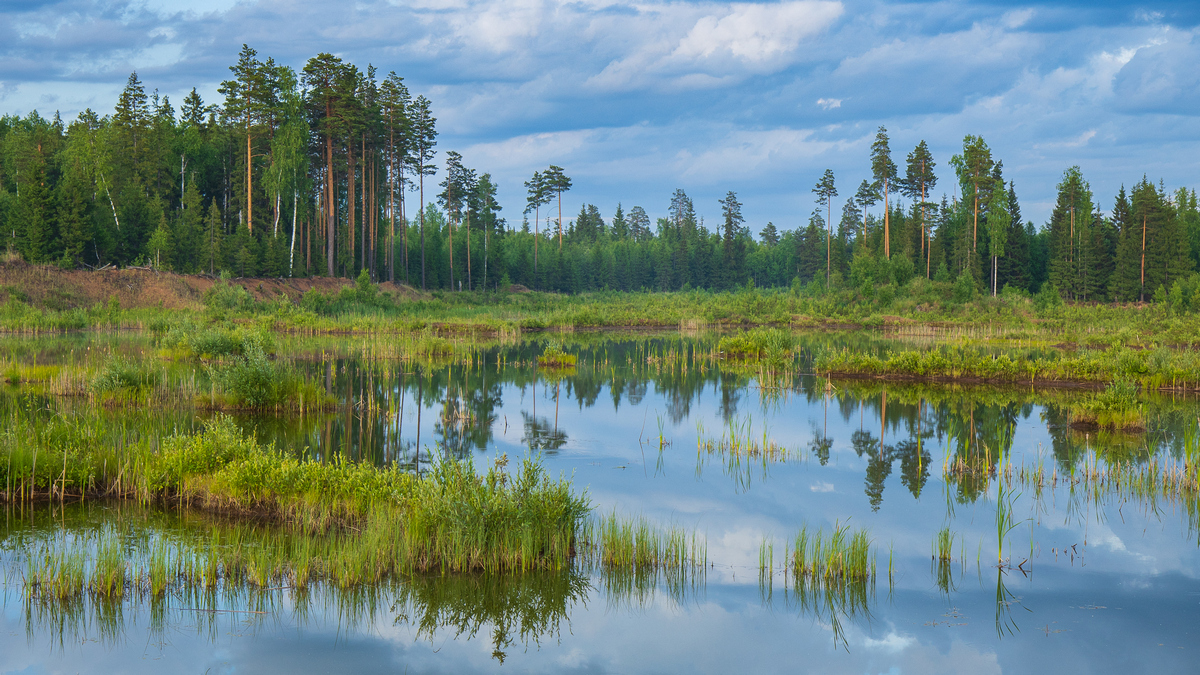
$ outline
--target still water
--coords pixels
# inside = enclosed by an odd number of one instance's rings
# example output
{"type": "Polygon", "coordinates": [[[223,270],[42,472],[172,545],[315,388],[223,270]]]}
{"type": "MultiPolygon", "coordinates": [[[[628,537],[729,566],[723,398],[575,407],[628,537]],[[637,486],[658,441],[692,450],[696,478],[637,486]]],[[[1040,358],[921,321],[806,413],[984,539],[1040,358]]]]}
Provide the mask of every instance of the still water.
{"type": "MultiPolygon", "coordinates": [[[[1200,557],[1195,498],[1108,490],[1066,478],[1124,463],[1134,467],[1180,459],[1200,410],[1195,400],[1148,397],[1145,433],[1121,434],[1072,427],[1067,409],[1077,393],[850,381],[828,381],[806,373],[804,355],[826,344],[886,351],[888,342],[863,336],[803,336],[798,372],[771,377],[751,366],[731,367],[711,359],[713,337],[611,335],[571,337],[563,348],[579,357],[574,369],[537,368],[544,341],[485,346],[441,362],[383,359],[378,345],[345,340],[301,340],[279,346],[289,363],[340,401],[331,410],[302,415],[236,416],[241,427],[293,453],[426,469],[444,456],[470,457],[479,465],[538,452],[551,473],[568,475],[602,513],[615,511],[697,531],[707,540],[708,567],[685,584],[653,579],[631,588],[584,569],[537,575],[419,577],[345,594],[332,588],[255,590],[55,607],[25,601],[19,543],[120,526],[132,537],[196,537],[229,524],[202,513],[157,510],[110,503],[6,510],[0,672],[721,672],[975,673],[1076,672],[1193,672],[1200,605],[1200,557]],[[878,575],[867,596],[855,604],[796,594],[781,568],[785,547],[801,527],[828,529],[846,523],[871,533],[878,575]],[[707,451],[704,444],[733,438],[778,445],[772,461],[707,451]],[[1002,495],[993,474],[1009,465],[1044,469],[1043,481],[1013,480],[1002,495]],[[953,561],[940,564],[931,559],[935,535],[944,527],[953,537],[953,561]],[[774,542],[775,569],[759,569],[764,540],[774,542]],[[1011,512],[1011,527],[998,534],[998,508],[1011,512]]],[[[187,406],[167,409],[107,411],[114,426],[163,435],[192,429],[210,414],[187,406]]],[[[52,361],[67,354],[139,347],[140,342],[109,337],[8,344],[9,354],[52,361]]],[[[43,407],[71,405],[48,397],[43,407]]]]}

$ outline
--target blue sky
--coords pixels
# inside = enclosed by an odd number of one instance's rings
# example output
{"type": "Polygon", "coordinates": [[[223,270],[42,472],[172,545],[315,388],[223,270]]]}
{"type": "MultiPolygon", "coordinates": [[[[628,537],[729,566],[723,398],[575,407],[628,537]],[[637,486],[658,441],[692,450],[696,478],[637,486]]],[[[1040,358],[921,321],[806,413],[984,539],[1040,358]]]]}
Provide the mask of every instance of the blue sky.
{"type": "Polygon", "coordinates": [[[441,133],[438,150],[459,150],[469,166],[492,173],[500,184],[504,216],[517,223],[524,203],[522,181],[551,162],[564,167],[576,186],[564,199],[564,212],[577,213],[581,202],[596,203],[607,219],[619,201],[664,216],[672,190],[685,188],[710,226],[716,224],[724,191],[737,190],[748,224],[756,233],[769,219],[784,230],[804,225],[815,204],[810,190],[826,167],[834,170],[843,199],[868,175],[868,147],[879,124],[888,127],[896,164],[923,138],[938,162],[939,192],[955,188],[948,162],[966,134],[982,135],[1016,184],[1025,217],[1040,225],[1049,215],[1058,178],[1068,166],[1079,164],[1105,210],[1121,184],[1129,185],[1146,175],[1170,188],[1196,186],[1200,149],[1200,2],[1129,3],[1068,1],[1055,3],[819,0],[749,3],[578,0],[451,0],[381,1],[249,0],[112,2],[7,0],[0,5],[0,112],[74,115],[85,107],[109,113],[130,71],[177,104],[194,85],[210,103],[243,42],[296,69],[320,50],[402,75],[413,91],[431,98],[441,133]]]}

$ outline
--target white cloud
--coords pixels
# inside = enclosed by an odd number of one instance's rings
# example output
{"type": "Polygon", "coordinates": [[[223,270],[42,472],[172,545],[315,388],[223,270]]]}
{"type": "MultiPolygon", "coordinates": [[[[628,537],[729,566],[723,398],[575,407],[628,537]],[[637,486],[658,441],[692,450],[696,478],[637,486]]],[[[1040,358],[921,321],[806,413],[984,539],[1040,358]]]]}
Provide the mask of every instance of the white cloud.
{"type": "Polygon", "coordinates": [[[734,58],[749,64],[765,64],[777,61],[794,50],[802,39],[823,29],[839,17],[843,10],[841,3],[811,0],[767,5],[743,3],[730,5],[727,10],[701,17],[672,53],[672,57],[686,59],[707,59],[726,52],[734,58]]]}
{"type": "Polygon", "coordinates": [[[1010,29],[1016,29],[1025,25],[1035,15],[1035,10],[1031,8],[1025,8],[1011,11],[1004,14],[1001,20],[1004,25],[1010,29]]]}
{"type": "Polygon", "coordinates": [[[608,63],[601,72],[589,78],[588,83],[600,91],[643,88],[665,80],[673,87],[684,89],[708,88],[736,83],[751,74],[775,72],[793,63],[802,42],[831,26],[844,13],[842,3],[825,0],[802,0],[775,4],[734,3],[693,6],[677,4],[641,6],[636,25],[627,26],[644,36],[641,43],[608,63]]]}
{"type": "Polygon", "coordinates": [[[821,98],[816,101],[816,104],[826,110],[840,108],[842,103],[842,99],[832,98],[821,98]]]}

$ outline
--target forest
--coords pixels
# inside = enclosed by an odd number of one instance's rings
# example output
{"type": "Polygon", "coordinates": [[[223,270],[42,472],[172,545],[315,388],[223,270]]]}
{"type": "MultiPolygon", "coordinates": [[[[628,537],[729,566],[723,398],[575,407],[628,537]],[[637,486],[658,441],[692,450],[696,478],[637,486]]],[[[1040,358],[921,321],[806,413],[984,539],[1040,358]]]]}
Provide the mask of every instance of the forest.
{"type": "Polygon", "coordinates": [[[210,105],[193,89],[178,109],[131,74],[110,115],[85,110],[69,123],[55,115],[0,116],[0,230],[8,253],[32,263],[98,269],[112,265],[242,277],[333,276],[405,283],[421,289],[480,290],[519,285],[545,291],[725,289],[743,286],[861,289],[868,298],[879,285],[902,287],[915,277],[974,285],[973,294],[1053,289],[1069,302],[1142,301],[1183,294],[1182,303],[1200,305],[1200,284],[1191,276],[1200,266],[1200,214],[1194,189],[1170,190],[1144,176],[1103,204],[1077,166],[1063,171],[1050,221],[1038,226],[1022,217],[1016,187],[983,138],[969,135],[949,162],[958,183],[935,199],[937,164],[925,141],[894,159],[887,130],[880,126],[863,167],[869,178],[847,188],[827,169],[812,189],[820,205],[794,229],[746,224],[735,191],[722,198],[719,223],[705,223],[683,188],[671,194],[665,214],[652,219],[644,206],[617,204],[608,217],[593,203],[563,217],[563,200],[572,183],[564,168],[551,164],[528,179],[519,222],[503,217],[492,174],[465,165],[459,152],[438,153],[433,103],[422,95],[413,96],[399,75],[358,67],[328,53],[317,54],[298,72],[244,46],[219,91],[225,100],[210,105]]]}

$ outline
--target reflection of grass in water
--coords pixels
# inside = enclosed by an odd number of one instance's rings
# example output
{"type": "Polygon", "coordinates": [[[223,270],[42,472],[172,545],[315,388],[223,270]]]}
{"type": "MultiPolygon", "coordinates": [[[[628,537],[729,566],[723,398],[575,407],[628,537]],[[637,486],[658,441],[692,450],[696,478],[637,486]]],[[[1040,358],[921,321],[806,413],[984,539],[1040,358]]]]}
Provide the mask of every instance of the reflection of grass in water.
{"type": "Polygon", "coordinates": [[[952,532],[948,526],[940,529],[934,536],[932,548],[932,564],[935,583],[941,592],[948,594],[956,590],[952,569],[953,553],[953,546],[955,539],[959,537],[952,532]]]}
{"type": "Polygon", "coordinates": [[[1075,404],[1070,406],[1073,422],[1078,424],[1095,425],[1101,428],[1135,431],[1145,430],[1146,416],[1138,398],[1138,385],[1125,380],[1120,380],[1107,385],[1103,392],[1087,397],[1075,404]]]}
{"type": "MultiPolygon", "coordinates": [[[[511,474],[495,466],[481,476],[469,462],[445,460],[420,477],[394,466],[382,469],[362,463],[309,461],[290,457],[243,434],[226,417],[209,424],[201,434],[171,437],[160,443],[149,436],[136,445],[119,447],[97,442],[99,420],[63,419],[58,417],[0,432],[0,481],[9,500],[68,494],[116,494],[144,501],[165,501],[197,505],[217,511],[272,517],[313,533],[334,529],[354,542],[344,552],[328,557],[320,571],[344,584],[361,583],[387,571],[561,568],[568,563],[576,530],[589,510],[586,497],[573,494],[569,481],[552,480],[537,460],[528,459],[511,474]]],[[[260,579],[268,578],[265,563],[250,566],[260,579]]],[[[246,573],[241,562],[233,571],[246,573]]]]}
{"type": "Polygon", "coordinates": [[[940,561],[950,561],[952,558],[952,548],[955,537],[948,526],[940,529],[935,535],[933,543],[933,559],[940,561]]]}
{"type": "Polygon", "coordinates": [[[614,606],[632,605],[639,606],[650,600],[662,586],[670,597],[681,603],[694,596],[704,587],[708,545],[699,535],[677,526],[659,527],[642,517],[631,518],[619,516],[615,512],[590,521],[581,534],[577,548],[580,564],[596,571],[607,599],[614,606]]]}
{"type": "MultiPolygon", "coordinates": [[[[804,525],[785,551],[783,568],[784,582],[782,593],[784,606],[829,621],[835,642],[846,646],[843,621],[847,619],[870,618],[870,603],[874,595],[875,563],[868,533],[862,529],[851,531],[848,525],[837,523],[828,534],[821,529],[811,532],[804,525]]],[[[765,538],[760,548],[760,590],[765,604],[771,604],[775,596],[774,581],[774,541],[765,538]]]]}
{"type": "Polygon", "coordinates": [[[724,433],[718,438],[706,435],[702,421],[697,423],[697,475],[701,474],[708,458],[716,457],[721,460],[725,475],[734,479],[742,491],[748,489],[756,470],[765,480],[771,464],[783,462],[802,456],[771,439],[765,424],[761,438],[753,434],[751,418],[733,419],[724,433]]]}
{"type": "MultiPolygon", "coordinates": [[[[54,533],[17,533],[26,550],[60,557],[90,550],[86,557],[108,561],[116,544],[125,543],[120,565],[130,571],[123,602],[114,594],[94,593],[91,580],[76,581],[86,589],[61,599],[39,592],[25,594],[26,627],[31,638],[53,634],[60,648],[83,639],[98,639],[110,645],[125,637],[123,610],[141,607],[148,612],[152,641],[166,641],[168,628],[194,625],[198,636],[215,641],[227,634],[229,624],[236,622],[239,631],[252,631],[280,620],[287,611],[299,625],[321,617],[336,621],[340,631],[369,627],[390,608],[396,622],[414,626],[419,637],[435,642],[442,630],[451,631],[454,638],[472,639],[489,627],[495,657],[501,660],[513,644],[537,644],[544,639],[557,639],[574,606],[585,601],[593,585],[584,569],[577,567],[514,574],[396,574],[367,583],[344,586],[333,578],[299,587],[294,576],[259,577],[254,567],[292,555],[305,546],[315,548],[318,567],[329,552],[352,545],[348,538],[321,543],[325,535],[301,535],[284,528],[210,523],[212,537],[148,527],[138,530],[135,523],[104,528],[99,536],[77,528],[65,536],[54,533]]],[[[639,607],[655,595],[644,582],[655,578],[669,558],[659,558],[658,566],[648,564],[623,577],[629,567],[613,566],[598,569],[605,593],[611,602],[639,607]]],[[[682,600],[687,589],[667,587],[671,595],[682,600]]],[[[703,572],[697,564],[689,574],[702,584],[703,572]]],[[[75,568],[85,570],[82,555],[75,568]]]]}
{"type": "Polygon", "coordinates": [[[591,521],[581,529],[576,549],[584,562],[606,568],[642,569],[703,567],[707,560],[707,544],[694,532],[689,532],[678,526],[659,527],[642,517],[632,518],[621,517],[614,512],[591,521]]]}

